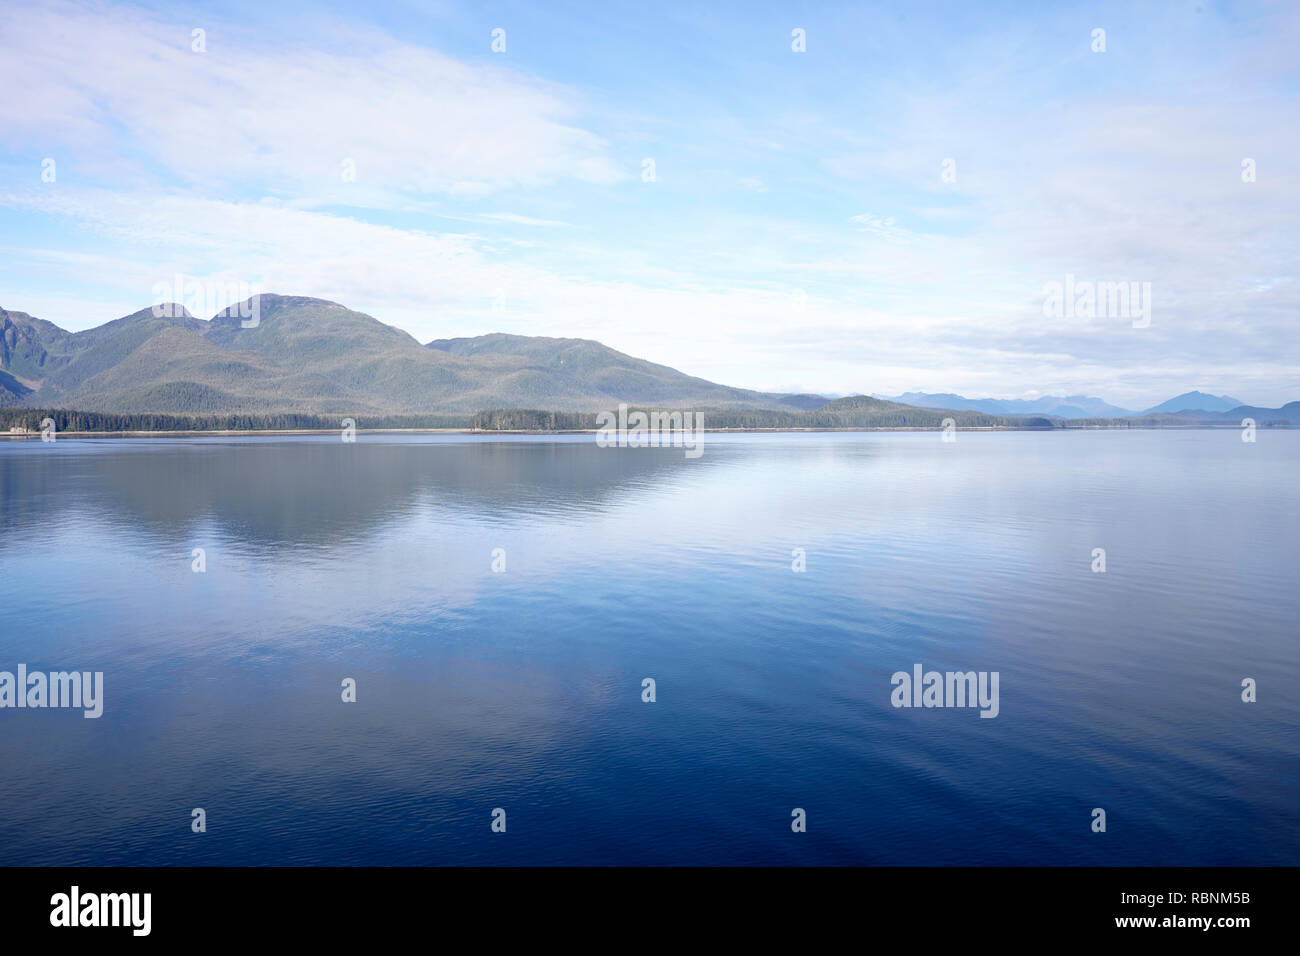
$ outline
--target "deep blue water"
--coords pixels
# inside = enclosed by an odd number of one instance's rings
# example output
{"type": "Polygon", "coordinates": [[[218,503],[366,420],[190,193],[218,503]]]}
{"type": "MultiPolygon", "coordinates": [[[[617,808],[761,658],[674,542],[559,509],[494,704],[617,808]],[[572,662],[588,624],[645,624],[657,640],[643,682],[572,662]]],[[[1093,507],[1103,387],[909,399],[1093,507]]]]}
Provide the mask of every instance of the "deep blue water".
{"type": "Polygon", "coordinates": [[[709,435],[703,457],[688,461],[680,450],[598,448],[591,437],[495,441],[458,437],[77,440],[0,442],[0,670],[103,670],[105,712],[0,709],[0,864],[1300,864],[1300,434],[1264,431],[1249,445],[1234,431],[961,434],[952,445],[932,433],[709,435]],[[891,673],[924,668],[1000,673],[999,712],[891,707],[891,673]],[[207,810],[207,833],[191,833],[192,808],[207,810]],[[1242,678],[1258,680],[1258,702],[1241,701],[1242,678]],[[358,702],[341,702],[342,678],[357,680],[358,702]],[[790,831],[794,807],[807,810],[807,833],[790,831]],[[1107,810],[1107,832],[1091,832],[1092,808],[1107,810]],[[206,549],[206,573],[191,571],[191,549],[206,549]],[[657,701],[641,702],[642,678],[657,681],[657,701]],[[806,549],[807,572],[792,572],[792,548],[806,549]],[[507,833],[490,830],[495,807],[507,811],[507,833]],[[1091,571],[1096,547],[1106,549],[1107,573],[1091,571]],[[506,571],[492,572],[492,549],[505,548],[506,571]]]}

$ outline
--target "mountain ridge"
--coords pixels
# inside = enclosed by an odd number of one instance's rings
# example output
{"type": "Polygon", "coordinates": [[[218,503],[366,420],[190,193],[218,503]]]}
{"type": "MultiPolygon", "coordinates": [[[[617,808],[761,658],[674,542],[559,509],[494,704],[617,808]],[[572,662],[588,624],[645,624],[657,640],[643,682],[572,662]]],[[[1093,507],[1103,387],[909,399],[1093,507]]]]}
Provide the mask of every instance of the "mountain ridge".
{"type": "Polygon", "coordinates": [[[1211,413],[1226,412],[1246,405],[1240,400],[1226,396],[1217,396],[1199,391],[1193,390],[1174,397],[1146,410],[1141,414],[1173,414],[1189,411],[1209,412],[1211,413]]]}
{"type": "Polygon", "coordinates": [[[873,395],[884,400],[926,408],[941,408],[978,411],[990,414],[1017,415],[1043,415],[1070,419],[1100,417],[1126,417],[1136,413],[1089,396],[1044,396],[1037,399],[1020,399],[970,398],[952,393],[906,392],[896,396],[873,395]]]}
{"type": "Polygon", "coordinates": [[[465,413],[512,408],[592,413],[625,402],[633,406],[838,413],[850,398],[884,403],[896,414],[908,407],[1020,419],[1103,420],[1149,418],[1218,422],[1238,416],[1300,424],[1300,401],[1274,409],[1245,405],[1232,398],[1192,390],[1142,412],[1132,412],[1087,395],[1045,396],[1034,399],[970,399],[954,393],[908,392],[898,396],[788,394],[727,386],[620,352],[594,339],[493,333],[420,342],[410,333],[328,299],[264,293],[201,320],[179,304],[162,303],[75,333],[27,313],[0,308],[0,406],[60,408],[135,414],[328,414],[379,415],[465,413]],[[259,321],[244,327],[254,313],[259,321]]]}
{"type": "Polygon", "coordinates": [[[231,413],[378,414],[475,411],[503,407],[546,407],[561,411],[595,411],[622,401],[645,406],[807,409],[826,404],[821,396],[794,396],[726,386],[621,353],[593,340],[519,336],[498,333],[472,338],[442,339],[423,345],[405,331],[326,299],[266,293],[200,320],[180,306],[159,305],[75,334],[24,313],[0,310],[0,404],[139,413],[231,413]],[[256,324],[244,325],[255,314],[256,324]]]}

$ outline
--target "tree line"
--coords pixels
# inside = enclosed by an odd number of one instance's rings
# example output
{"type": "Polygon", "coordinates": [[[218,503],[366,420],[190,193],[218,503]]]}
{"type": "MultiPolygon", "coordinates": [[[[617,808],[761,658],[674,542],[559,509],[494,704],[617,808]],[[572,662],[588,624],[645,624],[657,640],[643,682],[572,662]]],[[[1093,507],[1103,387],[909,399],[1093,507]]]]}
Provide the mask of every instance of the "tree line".
{"type": "Polygon", "coordinates": [[[464,414],[436,414],[369,416],[319,415],[295,413],[249,414],[200,414],[112,413],[56,409],[0,408],[0,432],[8,432],[17,427],[38,433],[45,418],[54,420],[56,432],[200,431],[327,430],[340,430],[344,418],[351,418],[359,428],[386,429],[415,428],[468,428],[471,416],[464,414]]]}
{"type": "MultiPolygon", "coordinates": [[[[0,407],[0,433],[16,427],[39,433],[43,419],[52,418],[57,432],[87,432],[339,430],[347,417],[360,429],[469,429],[483,431],[589,431],[598,428],[598,413],[513,408],[464,413],[433,413],[410,415],[325,415],[298,413],[210,414],[118,413],[70,410],[0,407]]],[[[1043,417],[1008,417],[965,411],[956,412],[908,407],[838,407],[833,403],[825,408],[809,410],[695,408],[705,428],[759,429],[800,428],[939,428],[946,418],[953,418],[958,427],[1060,427],[1043,417]]],[[[650,413],[670,411],[665,409],[646,408],[629,410],[650,413]]],[[[1107,425],[1123,424],[1122,420],[1104,420],[1107,425]]],[[[1068,423],[1072,426],[1095,424],[1086,421],[1068,423]]],[[[1168,423],[1151,421],[1151,425],[1168,423]]]]}

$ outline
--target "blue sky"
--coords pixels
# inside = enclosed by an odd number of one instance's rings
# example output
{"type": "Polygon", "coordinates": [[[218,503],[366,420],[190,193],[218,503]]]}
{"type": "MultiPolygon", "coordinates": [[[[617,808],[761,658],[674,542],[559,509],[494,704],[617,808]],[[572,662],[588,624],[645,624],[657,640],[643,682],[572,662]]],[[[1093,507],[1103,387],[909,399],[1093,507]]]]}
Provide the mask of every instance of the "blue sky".
{"type": "Polygon", "coordinates": [[[1084,392],[1137,408],[1194,387],[1268,405],[1300,398],[1296,271],[1300,225],[1299,14],[1294,4],[709,4],[305,4],[13,4],[0,5],[0,131],[0,305],[81,330],[152,304],[156,287],[179,273],[201,283],[330,298],[427,339],[497,331],[587,338],[718,381],[760,389],[893,393],[914,389],[1007,397],[1084,392]],[[1151,323],[1139,328],[1125,317],[1045,317],[1045,286],[1070,274],[1083,281],[1151,283],[1151,323]],[[791,50],[794,29],[805,31],[806,52],[791,50]],[[192,30],[204,29],[205,52],[192,50],[192,30]],[[1255,181],[1242,182],[1245,158],[1255,160],[1255,181]],[[505,52],[491,50],[496,28],[505,30],[505,52]],[[1105,31],[1105,52],[1093,52],[1095,28],[1105,31]]]}

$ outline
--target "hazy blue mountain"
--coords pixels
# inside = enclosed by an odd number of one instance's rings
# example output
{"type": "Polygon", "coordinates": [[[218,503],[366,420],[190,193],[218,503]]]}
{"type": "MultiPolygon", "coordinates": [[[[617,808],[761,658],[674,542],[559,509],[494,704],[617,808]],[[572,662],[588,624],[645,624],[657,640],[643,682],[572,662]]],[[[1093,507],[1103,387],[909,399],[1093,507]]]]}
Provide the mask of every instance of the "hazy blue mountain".
{"type": "Polygon", "coordinates": [[[1226,396],[1216,396],[1198,391],[1189,391],[1146,410],[1143,414],[1177,413],[1185,411],[1226,412],[1243,405],[1240,400],[1226,396]]]}
{"type": "Polygon", "coordinates": [[[1300,401],[1288,403],[1278,408],[1240,405],[1226,411],[1212,412],[1197,410],[1185,410],[1172,414],[1174,418],[1195,421],[1239,423],[1246,418],[1254,419],[1259,426],[1271,422],[1286,421],[1295,426],[1300,426],[1300,401]]]}
{"type": "Polygon", "coordinates": [[[258,301],[259,325],[244,329],[238,306],[204,321],[179,308],[147,309],[86,331],[71,333],[24,313],[0,311],[0,404],[135,413],[256,413],[287,412],[352,415],[475,411],[494,408],[545,408],[560,411],[598,411],[623,402],[640,406],[799,409],[815,408],[827,403],[821,396],[772,394],[721,385],[617,352],[595,341],[500,335],[438,341],[424,347],[406,332],[333,302],[312,298],[263,294],[258,301]]]}
{"type": "Polygon", "coordinates": [[[998,415],[1040,415],[1067,418],[1124,417],[1133,413],[1108,403],[1098,398],[1080,395],[1063,397],[1047,396],[1032,400],[997,399],[992,398],[972,399],[950,393],[908,392],[897,396],[875,396],[886,400],[926,408],[978,411],[998,415]]]}

